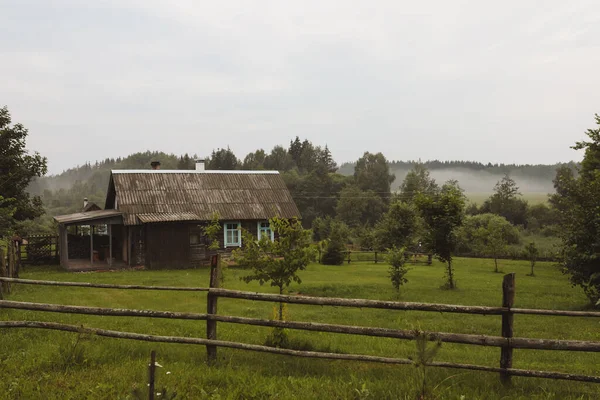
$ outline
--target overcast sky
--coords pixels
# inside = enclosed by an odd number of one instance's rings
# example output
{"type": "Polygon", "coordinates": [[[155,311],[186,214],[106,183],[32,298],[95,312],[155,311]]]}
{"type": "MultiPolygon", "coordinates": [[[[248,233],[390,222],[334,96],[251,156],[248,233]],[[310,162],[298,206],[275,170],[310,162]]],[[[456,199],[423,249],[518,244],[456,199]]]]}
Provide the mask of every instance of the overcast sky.
{"type": "Polygon", "coordinates": [[[213,148],[230,146],[240,158],[255,148],[271,149],[275,144],[286,144],[296,135],[330,147],[337,162],[356,160],[364,151],[381,151],[390,159],[449,159],[513,163],[552,163],[582,157],[568,147],[584,137],[585,130],[594,126],[593,113],[600,113],[600,5],[597,0],[481,1],[387,1],[322,1],[74,0],[0,0],[0,106],[7,104],[15,122],[22,122],[30,131],[28,146],[48,157],[51,173],[89,161],[147,150],[208,155],[213,148]]]}

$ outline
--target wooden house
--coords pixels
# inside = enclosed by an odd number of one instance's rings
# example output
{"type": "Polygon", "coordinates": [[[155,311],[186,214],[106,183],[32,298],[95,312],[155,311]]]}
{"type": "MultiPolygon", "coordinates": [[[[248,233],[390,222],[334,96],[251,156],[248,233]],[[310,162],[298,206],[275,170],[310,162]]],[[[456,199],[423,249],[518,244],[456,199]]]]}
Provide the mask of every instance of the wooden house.
{"type": "Polygon", "coordinates": [[[265,235],[274,239],[268,220],[273,217],[299,218],[300,214],[281,176],[275,171],[206,171],[202,162],[198,162],[195,170],[112,170],[104,209],[87,211],[55,217],[59,225],[61,254],[60,259],[62,267],[73,270],[81,270],[125,266],[144,266],[149,269],[194,267],[204,263],[208,258],[208,242],[203,229],[217,213],[221,224],[220,247],[225,252],[241,246],[241,228],[245,229],[261,237],[265,235]],[[88,231],[73,228],[89,226],[88,231]]]}

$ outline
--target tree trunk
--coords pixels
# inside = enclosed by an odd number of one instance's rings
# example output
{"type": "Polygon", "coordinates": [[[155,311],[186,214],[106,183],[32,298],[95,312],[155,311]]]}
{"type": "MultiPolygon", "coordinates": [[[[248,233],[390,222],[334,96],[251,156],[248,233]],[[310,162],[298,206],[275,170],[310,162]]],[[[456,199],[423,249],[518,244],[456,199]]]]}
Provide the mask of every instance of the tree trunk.
{"type": "Polygon", "coordinates": [[[497,273],[499,272],[498,265],[497,257],[498,256],[494,255],[495,268],[495,272],[497,273]]]}
{"type": "Polygon", "coordinates": [[[448,260],[448,285],[450,289],[454,289],[455,287],[454,281],[452,264],[452,260],[448,260]]]}
{"type": "MultiPolygon", "coordinates": [[[[279,320],[282,321],[283,321],[283,304],[281,301],[279,304],[279,320]]],[[[279,294],[282,295],[283,293],[283,287],[279,287],[279,294]]]]}

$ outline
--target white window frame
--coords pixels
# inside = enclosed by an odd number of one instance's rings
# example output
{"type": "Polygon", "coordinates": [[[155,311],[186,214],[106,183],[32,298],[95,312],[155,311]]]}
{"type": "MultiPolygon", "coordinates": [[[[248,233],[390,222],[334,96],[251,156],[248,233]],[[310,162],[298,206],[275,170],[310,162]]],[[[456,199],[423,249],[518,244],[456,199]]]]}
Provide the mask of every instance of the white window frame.
{"type": "Polygon", "coordinates": [[[258,221],[257,224],[257,239],[260,240],[261,238],[261,231],[267,228],[263,228],[261,225],[267,223],[265,224],[269,224],[269,227],[268,227],[270,234],[270,240],[273,241],[274,241],[274,232],[271,226],[269,221],[258,221]]]}
{"type": "Polygon", "coordinates": [[[242,243],[241,232],[241,223],[238,221],[227,221],[229,222],[224,222],[223,226],[224,236],[224,248],[231,247],[241,247],[242,243]],[[230,231],[237,231],[238,233],[238,242],[234,242],[230,243],[227,236],[228,232],[232,232],[230,231]],[[234,229],[232,229],[228,228],[228,225],[235,225],[238,227],[234,229]]]}

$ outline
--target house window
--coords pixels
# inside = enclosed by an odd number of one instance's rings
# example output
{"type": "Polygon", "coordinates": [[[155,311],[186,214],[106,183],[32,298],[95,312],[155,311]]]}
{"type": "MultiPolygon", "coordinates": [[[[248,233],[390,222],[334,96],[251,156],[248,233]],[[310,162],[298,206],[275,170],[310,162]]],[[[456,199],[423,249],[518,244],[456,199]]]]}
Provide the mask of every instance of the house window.
{"type": "Polygon", "coordinates": [[[191,245],[198,245],[200,242],[200,235],[196,233],[191,233],[189,237],[190,246],[191,245]]]}
{"type": "Polygon", "coordinates": [[[264,222],[259,222],[258,225],[258,232],[257,236],[259,240],[265,237],[269,238],[272,242],[274,239],[274,233],[272,230],[268,221],[264,222]]]}
{"type": "Polygon", "coordinates": [[[241,245],[241,228],[239,222],[229,222],[224,224],[224,247],[231,247],[235,246],[240,247],[241,245]]]}

